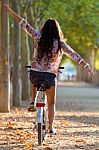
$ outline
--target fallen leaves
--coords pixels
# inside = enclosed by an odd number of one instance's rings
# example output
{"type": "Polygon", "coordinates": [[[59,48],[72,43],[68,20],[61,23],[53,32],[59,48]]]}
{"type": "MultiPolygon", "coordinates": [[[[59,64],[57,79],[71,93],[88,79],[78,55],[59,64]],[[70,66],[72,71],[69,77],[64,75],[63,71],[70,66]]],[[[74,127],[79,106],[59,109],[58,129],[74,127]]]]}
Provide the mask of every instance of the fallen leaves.
{"type": "Polygon", "coordinates": [[[45,147],[45,148],[42,149],[44,150],[51,150],[53,149],[49,147],[45,147]]]}
{"type": "MultiPolygon", "coordinates": [[[[66,117],[66,112],[57,112],[56,120],[54,125],[57,130],[57,135],[53,136],[50,136],[48,133],[46,139],[41,147],[38,147],[37,140],[37,131],[35,131],[33,130],[35,126],[34,121],[35,123],[36,114],[32,113],[28,113],[27,110],[22,108],[22,109],[17,108],[11,110],[11,113],[7,114],[0,114],[0,149],[4,149],[19,150],[48,150],[77,149],[89,149],[93,148],[95,150],[99,150],[99,126],[94,125],[87,123],[87,119],[86,122],[86,124],[82,122],[80,122],[82,119],[82,115],[81,117],[79,113],[79,116],[75,113],[68,112],[67,116],[66,117]]],[[[88,114],[86,114],[87,116],[86,118],[88,119],[88,114]]],[[[91,113],[90,116],[91,118],[91,113]]],[[[99,121],[98,119],[97,122],[99,121]]]]}
{"type": "Polygon", "coordinates": [[[30,150],[33,146],[32,143],[25,143],[25,147],[24,145],[25,148],[30,150]]]}
{"type": "Polygon", "coordinates": [[[9,129],[13,129],[15,125],[18,125],[14,122],[8,121],[6,124],[6,128],[9,129]]]}
{"type": "Polygon", "coordinates": [[[83,139],[77,139],[76,141],[77,143],[81,143],[85,144],[87,142],[83,139]]]}

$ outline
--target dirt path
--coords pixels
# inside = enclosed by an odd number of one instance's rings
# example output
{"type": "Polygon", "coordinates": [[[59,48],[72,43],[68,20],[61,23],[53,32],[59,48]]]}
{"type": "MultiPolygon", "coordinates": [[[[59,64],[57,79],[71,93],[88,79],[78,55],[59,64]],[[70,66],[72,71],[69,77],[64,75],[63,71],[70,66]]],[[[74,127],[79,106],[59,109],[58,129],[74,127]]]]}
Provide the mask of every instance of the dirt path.
{"type": "Polygon", "coordinates": [[[26,109],[20,108],[22,109],[17,108],[13,108],[10,114],[0,114],[0,150],[78,150],[82,149],[87,150],[99,150],[99,113],[93,112],[94,113],[88,112],[61,112],[57,111],[56,116],[55,123],[54,127],[55,126],[57,130],[57,135],[51,136],[47,133],[47,138],[44,143],[42,147],[38,147],[37,142],[37,135],[36,131],[33,131],[35,119],[35,112],[34,114],[30,113],[28,113],[26,109]]]}
{"type": "Polygon", "coordinates": [[[59,85],[57,89],[57,110],[66,111],[76,111],[91,112],[96,111],[94,112],[99,112],[99,87],[95,87],[88,84],[82,83],[83,82],[79,83],[72,83],[68,82],[70,83],[59,83],[59,85]]]}
{"type": "Polygon", "coordinates": [[[80,149],[87,150],[99,150],[99,88],[92,87],[86,86],[85,88],[85,84],[83,87],[79,85],[73,86],[70,85],[65,87],[60,85],[57,90],[57,108],[56,117],[54,125],[57,130],[57,135],[51,137],[48,133],[46,140],[45,140],[43,145],[39,147],[37,144],[37,132],[32,130],[34,129],[35,123],[35,119],[36,113],[30,113],[28,112],[26,107],[24,108],[13,108],[11,109],[11,113],[7,114],[0,113],[0,150],[82,150],[80,149]]]}

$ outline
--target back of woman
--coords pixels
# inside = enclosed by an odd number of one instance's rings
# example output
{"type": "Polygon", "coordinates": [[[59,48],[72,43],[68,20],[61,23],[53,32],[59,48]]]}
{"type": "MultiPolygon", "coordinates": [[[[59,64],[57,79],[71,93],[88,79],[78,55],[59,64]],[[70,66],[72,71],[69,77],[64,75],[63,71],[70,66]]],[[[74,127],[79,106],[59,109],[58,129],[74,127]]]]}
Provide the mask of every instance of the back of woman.
{"type": "Polygon", "coordinates": [[[61,43],[60,39],[62,39],[62,31],[60,29],[57,21],[53,19],[48,19],[45,23],[40,33],[39,32],[39,36],[37,36],[36,43],[35,47],[34,52],[32,63],[32,69],[38,71],[44,72],[48,72],[52,73],[57,74],[57,73],[62,56],[63,52],[62,54],[61,47],[61,43]]]}
{"type": "MultiPolygon", "coordinates": [[[[63,53],[68,56],[73,60],[79,64],[80,64],[85,68],[87,72],[90,72],[94,77],[94,73],[89,64],[84,61],[81,56],[77,53],[63,40],[63,36],[62,32],[58,23],[55,19],[49,19],[47,20],[42,28],[41,32],[36,31],[36,30],[27,23],[27,21],[17,14],[10,8],[5,4],[4,3],[4,8],[11,14],[20,25],[32,38],[36,40],[36,43],[33,56],[32,65],[32,70],[38,72],[36,73],[49,72],[55,75],[57,75],[58,70],[61,60],[63,53]]],[[[55,114],[55,110],[56,96],[55,82],[53,82],[53,85],[46,91],[48,103],[48,110],[49,128],[49,132],[51,133],[55,133],[55,131],[53,128],[53,123],[55,114]]],[[[30,106],[30,109],[35,110],[34,106],[34,102],[36,93],[36,90],[33,84],[32,87],[32,102],[30,106]]],[[[36,76],[38,74],[35,74],[35,78],[36,76]]],[[[32,78],[32,75],[31,76],[32,78]]]]}

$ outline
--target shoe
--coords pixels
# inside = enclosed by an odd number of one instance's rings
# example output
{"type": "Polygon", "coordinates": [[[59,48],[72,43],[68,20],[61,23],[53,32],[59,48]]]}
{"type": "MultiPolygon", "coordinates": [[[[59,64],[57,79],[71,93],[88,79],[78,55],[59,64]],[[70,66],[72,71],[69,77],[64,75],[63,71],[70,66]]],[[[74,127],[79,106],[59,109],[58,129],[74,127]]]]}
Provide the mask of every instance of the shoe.
{"type": "Polygon", "coordinates": [[[56,129],[54,128],[52,129],[50,129],[49,133],[53,135],[56,135],[56,129]]]}
{"type": "Polygon", "coordinates": [[[37,110],[35,106],[34,107],[34,102],[31,102],[30,107],[29,106],[28,111],[33,112],[35,112],[37,110]]]}

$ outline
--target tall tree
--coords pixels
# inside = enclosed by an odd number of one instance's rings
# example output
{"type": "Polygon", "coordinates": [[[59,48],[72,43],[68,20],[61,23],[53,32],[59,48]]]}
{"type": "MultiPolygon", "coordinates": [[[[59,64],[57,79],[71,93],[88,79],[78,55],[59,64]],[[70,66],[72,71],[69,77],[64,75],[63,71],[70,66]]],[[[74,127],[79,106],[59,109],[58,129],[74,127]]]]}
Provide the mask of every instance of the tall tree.
{"type": "MultiPolygon", "coordinates": [[[[29,100],[30,98],[30,82],[28,76],[29,75],[26,69],[25,70],[25,65],[31,64],[30,63],[30,50],[28,40],[28,36],[24,30],[21,30],[21,64],[22,68],[21,66],[22,76],[22,100],[29,100]]],[[[27,20],[27,12],[26,14],[28,7],[30,1],[29,0],[27,1],[21,0],[20,2],[19,0],[20,10],[20,15],[27,20]]]]}
{"type": "Polygon", "coordinates": [[[7,13],[6,11],[3,7],[3,3],[8,4],[8,0],[4,0],[1,2],[0,0],[1,19],[0,17],[1,21],[0,20],[1,24],[1,27],[0,25],[2,33],[1,35],[1,39],[0,54],[0,112],[9,112],[10,110],[10,77],[9,62],[9,39],[8,26],[9,28],[8,21],[7,13]]]}
{"type": "MultiPolygon", "coordinates": [[[[15,106],[19,106],[21,101],[22,95],[22,90],[21,75],[21,51],[20,42],[21,36],[19,26],[19,25],[14,19],[14,27],[13,42],[13,69],[12,76],[13,80],[12,78],[13,82],[13,105],[15,106]]],[[[15,11],[18,15],[20,11],[19,8],[18,2],[17,0],[13,0],[12,3],[12,7],[14,11],[15,11]]]]}

